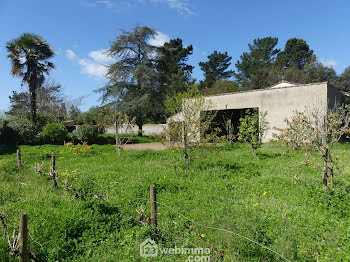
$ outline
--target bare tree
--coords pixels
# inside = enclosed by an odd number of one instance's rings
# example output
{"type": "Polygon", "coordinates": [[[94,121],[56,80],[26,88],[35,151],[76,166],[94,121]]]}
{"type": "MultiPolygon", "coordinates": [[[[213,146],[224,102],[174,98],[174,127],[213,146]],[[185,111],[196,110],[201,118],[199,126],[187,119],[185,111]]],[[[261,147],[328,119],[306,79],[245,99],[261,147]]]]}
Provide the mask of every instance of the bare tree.
{"type": "Polygon", "coordinates": [[[350,134],[350,107],[346,105],[342,106],[335,105],[334,107],[329,109],[325,112],[320,106],[315,106],[307,109],[303,112],[297,112],[291,120],[285,119],[287,126],[285,129],[277,129],[280,133],[274,136],[284,144],[293,149],[300,149],[306,152],[310,155],[313,151],[319,152],[322,160],[322,169],[323,189],[328,190],[328,171],[330,174],[331,182],[330,187],[333,188],[335,175],[340,175],[349,161],[346,161],[344,165],[340,166],[340,162],[339,158],[333,156],[333,146],[343,137],[350,134]]]}
{"type": "Polygon", "coordinates": [[[211,130],[211,124],[217,112],[212,110],[213,107],[211,102],[206,100],[196,89],[190,89],[189,91],[177,94],[172,98],[169,99],[165,102],[168,112],[173,116],[168,119],[168,127],[164,132],[163,137],[167,137],[167,142],[165,144],[168,148],[181,148],[185,161],[186,169],[188,172],[191,159],[191,155],[195,148],[208,142],[213,140],[215,137],[216,130],[211,130]],[[179,143],[183,144],[179,147],[179,143]]]}
{"type": "Polygon", "coordinates": [[[120,157],[121,151],[122,140],[120,139],[119,130],[119,129],[123,127],[125,130],[127,134],[129,129],[130,131],[135,123],[135,117],[131,119],[128,115],[124,114],[116,113],[115,115],[114,113],[115,122],[114,126],[115,126],[116,148],[117,157],[120,157]]]}

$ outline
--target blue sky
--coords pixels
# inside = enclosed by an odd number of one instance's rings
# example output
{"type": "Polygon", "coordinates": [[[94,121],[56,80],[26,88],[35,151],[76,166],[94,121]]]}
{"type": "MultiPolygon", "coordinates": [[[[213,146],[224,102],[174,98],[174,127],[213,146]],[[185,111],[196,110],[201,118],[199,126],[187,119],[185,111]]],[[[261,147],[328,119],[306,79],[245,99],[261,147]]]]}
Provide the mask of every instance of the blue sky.
{"type": "Polygon", "coordinates": [[[215,50],[228,52],[232,59],[232,70],[241,53],[247,50],[248,44],[258,37],[272,36],[280,38],[278,46],[282,49],[287,39],[293,37],[304,38],[323,63],[332,66],[340,74],[350,63],[349,41],[350,42],[349,24],[350,0],[295,0],[291,1],[281,0],[248,0],[242,1],[226,0],[56,0],[0,0],[0,112],[9,108],[9,97],[13,90],[21,91],[21,81],[10,74],[10,64],[5,47],[6,43],[23,33],[28,32],[42,35],[57,52],[52,61],[56,66],[50,77],[62,85],[64,93],[70,101],[82,96],[84,100],[81,109],[86,110],[93,105],[99,105],[99,95],[92,91],[106,84],[106,80],[103,76],[105,69],[104,65],[114,61],[104,55],[103,50],[107,49],[111,41],[120,33],[120,29],[131,29],[136,23],[152,27],[159,33],[153,43],[159,45],[172,38],[181,37],[186,45],[193,44],[194,53],[188,62],[196,67],[193,76],[199,80],[203,77],[198,65],[198,61],[205,61],[208,55],[215,50]]]}

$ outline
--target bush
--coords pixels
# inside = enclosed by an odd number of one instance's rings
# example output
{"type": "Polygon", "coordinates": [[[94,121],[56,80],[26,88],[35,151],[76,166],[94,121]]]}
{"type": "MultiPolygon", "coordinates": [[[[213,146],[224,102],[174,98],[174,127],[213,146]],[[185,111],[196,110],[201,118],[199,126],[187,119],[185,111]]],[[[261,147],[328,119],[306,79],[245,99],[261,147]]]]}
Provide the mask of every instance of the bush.
{"type": "Polygon", "coordinates": [[[79,126],[77,130],[77,138],[82,142],[86,142],[90,144],[95,143],[97,139],[98,135],[98,129],[97,127],[92,125],[88,125],[84,124],[84,125],[79,126]]]}
{"type": "Polygon", "coordinates": [[[6,140],[5,143],[8,144],[22,144],[31,145],[35,144],[36,141],[37,129],[34,124],[30,121],[25,119],[17,119],[9,122],[3,129],[4,136],[6,140]]]}
{"type": "Polygon", "coordinates": [[[68,142],[75,144],[78,144],[82,142],[80,141],[75,133],[68,133],[68,142]]]}
{"type": "Polygon", "coordinates": [[[114,145],[116,143],[116,139],[114,134],[99,134],[97,138],[97,139],[96,143],[100,145],[105,145],[110,144],[114,145]]]}
{"type": "Polygon", "coordinates": [[[15,144],[16,142],[15,136],[13,131],[12,129],[8,127],[8,122],[5,122],[0,125],[0,145],[5,144],[15,144]]]}
{"type": "Polygon", "coordinates": [[[63,144],[66,139],[67,139],[68,131],[64,125],[59,123],[50,123],[45,126],[42,132],[42,136],[44,143],[53,144],[63,144]]]}

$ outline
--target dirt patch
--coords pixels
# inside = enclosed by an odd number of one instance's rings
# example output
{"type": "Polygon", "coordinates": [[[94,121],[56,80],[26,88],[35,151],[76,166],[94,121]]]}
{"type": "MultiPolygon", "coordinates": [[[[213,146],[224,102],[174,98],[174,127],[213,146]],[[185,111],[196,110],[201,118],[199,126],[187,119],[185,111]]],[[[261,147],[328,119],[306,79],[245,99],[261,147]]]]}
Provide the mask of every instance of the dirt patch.
{"type": "Polygon", "coordinates": [[[163,145],[163,144],[159,142],[154,142],[156,143],[149,143],[133,144],[129,144],[123,145],[123,149],[128,150],[154,150],[158,151],[159,150],[164,150],[168,148],[163,145]]]}

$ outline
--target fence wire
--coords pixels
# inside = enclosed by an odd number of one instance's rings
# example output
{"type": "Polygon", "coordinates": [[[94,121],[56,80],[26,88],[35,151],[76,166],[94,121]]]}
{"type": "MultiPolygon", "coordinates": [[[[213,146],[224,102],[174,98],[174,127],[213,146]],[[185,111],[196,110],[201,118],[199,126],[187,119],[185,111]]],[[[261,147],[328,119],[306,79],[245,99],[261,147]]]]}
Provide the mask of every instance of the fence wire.
{"type": "MultiPolygon", "coordinates": [[[[281,254],[274,250],[258,242],[240,234],[226,229],[218,228],[219,227],[205,225],[197,222],[176,210],[172,207],[166,204],[164,204],[158,201],[155,201],[157,204],[165,207],[171,210],[186,220],[189,221],[198,226],[209,229],[223,232],[231,234],[243,239],[244,239],[271,252],[275,254],[281,258],[286,261],[291,262],[290,260],[286,258],[281,254]]],[[[119,188],[118,189],[118,190],[128,195],[129,195],[135,199],[141,199],[146,200],[146,198],[136,198],[132,196],[123,190],[119,188]]],[[[150,201],[149,198],[148,201],[150,201]]]]}

